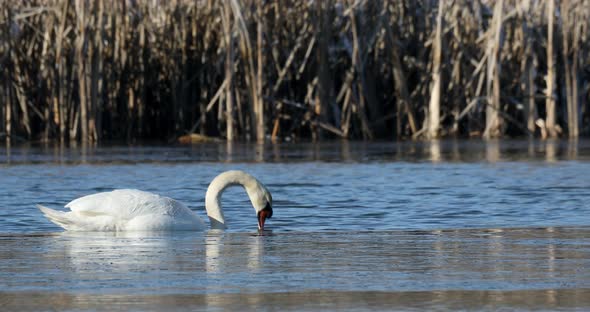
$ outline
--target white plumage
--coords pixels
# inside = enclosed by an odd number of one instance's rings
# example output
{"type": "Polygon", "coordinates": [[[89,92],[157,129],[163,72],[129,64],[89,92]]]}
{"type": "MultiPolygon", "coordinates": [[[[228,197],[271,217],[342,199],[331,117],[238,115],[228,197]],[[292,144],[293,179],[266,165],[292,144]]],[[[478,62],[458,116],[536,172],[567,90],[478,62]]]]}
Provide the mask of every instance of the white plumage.
{"type": "Polygon", "coordinates": [[[115,191],[93,194],[76,199],[64,206],[72,211],[62,212],[38,205],[42,212],[53,222],[67,230],[76,231],[170,231],[203,230],[207,225],[193,212],[183,204],[173,199],[138,190],[128,189],[120,189],[115,191]]]}
{"type": "MultiPolygon", "coordinates": [[[[65,206],[71,211],[58,211],[43,206],[37,205],[49,220],[69,231],[198,231],[206,229],[206,225],[196,214],[183,204],[173,199],[147,192],[131,189],[119,189],[109,192],[105,192],[89,195],[73,200],[65,206]]],[[[226,188],[232,185],[242,185],[246,190],[257,213],[272,205],[272,198],[264,185],[247,173],[240,171],[227,171],[216,177],[209,186],[207,193],[206,209],[213,228],[225,228],[226,224],[220,204],[220,196],[226,188]]]]}

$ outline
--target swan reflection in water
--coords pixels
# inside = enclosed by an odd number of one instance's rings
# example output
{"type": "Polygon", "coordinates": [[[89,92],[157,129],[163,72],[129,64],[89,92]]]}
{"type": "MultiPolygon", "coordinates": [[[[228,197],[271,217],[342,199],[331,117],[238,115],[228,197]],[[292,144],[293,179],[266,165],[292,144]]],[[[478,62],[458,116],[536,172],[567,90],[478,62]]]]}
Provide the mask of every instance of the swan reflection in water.
{"type": "Polygon", "coordinates": [[[205,251],[205,268],[208,273],[219,273],[229,271],[233,269],[245,266],[254,273],[262,268],[262,260],[264,251],[263,244],[264,235],[256,235],[232,234],[217,230],[210,230],[206,236],[205,251]],[[239,235],[244,236],[240,243],[236,244],[235,237],[226,240],[226,235],[234,236],[239,235]]]}
{"type": "Polygon", "coordinates": [[[243,268],[247,266],[249,273],[257,273],[262,267],[264,237],[245,233],[230,233],[218,230],[210,230],[206,232],[172,233],[141,233],[137,232],[97,233],[63,232],[49,240],[43,257],[44,266],[49,267],[53,266],[60,274],[51,282],[63,290],[73,287],[69,282],[74,281],[84,290],[102,289],[106,291],[120,289],[128,290],[130,287],[144,291],[159,289],[169,293],[189,290],[198,292],[209,291],[218,291],[222,289],[227,274],[244,274],[243,268]]]}
{"type": "MultiPolygon", "coordinates": [[[[248,233],[213,230],[197,233],[152,234],[124,233],[63,233],[48,235],[5,237],[0,244],[0,262],[5,269],[0,271],[0,281],[15,291],[36,291],[42,293],[64,293],[66,297],[54,296],[58,300],[71,296],[70,306],[88,309],[94,299],[94,305],[130,300],[143,303],[150,302],[164,310],[170,309],[172,303],[181,302],[199,308],[212,307],[230,310],[257,309],[314,301],[321,306],[327,292],[343,304],[371,301],[382,291],[390,292],[381,299],[383,304],[401,303],[408,298],[407,304],[436,300],[478,304],[495,306],[499,303],[529,307],[558,305],[567,302],[575,306],[590,306],[587,288],[589,257],[585,244],[590,236],[588,228],[507,228],[419,231],[281,233],[258,236],[248,233]],[[477,292],[473,288],[495,290],[488,292],[477,292]],[[420,291],[421,297],[407,297],[420,291]],[[530,294],[529,289],[545,289],[530,294]]],[[[28,293],[27,303],[36,298],[28,293]]],[[[152,310],[152,306],[145,306],[139,310],[152,310]]]]}

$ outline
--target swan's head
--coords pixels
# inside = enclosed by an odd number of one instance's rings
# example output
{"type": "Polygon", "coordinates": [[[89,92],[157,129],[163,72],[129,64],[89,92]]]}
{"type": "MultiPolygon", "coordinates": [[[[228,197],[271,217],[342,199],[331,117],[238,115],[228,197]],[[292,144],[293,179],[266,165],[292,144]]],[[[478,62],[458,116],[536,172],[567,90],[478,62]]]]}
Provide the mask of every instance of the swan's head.
{"type": "Polygon", "coordinates": [[[206,205],[207,213],[211,221],[212,227],[217,228],[225,228],[225,220],[219,200],[221,195],[226,188],[233,185],[242,185],[248,194],[256,214],[259,230],[263,230],[266,219],[271,218],[273,214],[272,205],[272,197],[268,189],[259,181],[248,173],[238,170],[232,170],[219,174],[211,183],[206,194],[206,205]]]}
{"type": "Polygon", "coordinates": [[[253,206],[255,207],[258,222],[258,226],[259,230],[263,230],[266,219],[271,218],[273,214],[272,203],[272,196],[266,187],[262,183],[258,182],[257,185],[257,189],[254,197],[251,197],[253,206]]]}

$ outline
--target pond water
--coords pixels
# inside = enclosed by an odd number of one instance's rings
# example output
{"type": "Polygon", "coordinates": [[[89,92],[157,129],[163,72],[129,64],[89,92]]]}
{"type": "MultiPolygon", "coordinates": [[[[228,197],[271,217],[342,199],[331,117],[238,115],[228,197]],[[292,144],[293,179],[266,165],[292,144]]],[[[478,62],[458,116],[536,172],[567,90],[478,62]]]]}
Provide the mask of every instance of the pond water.
{"type": "Polygon", "coordinates": [[[126,310],[202,309],[257,310],[376,310],[437,308],[448,309],[589,309],[590,301],[590,141],[441,141],[437,142],[375,143],[334,142],[318,144],[305,143],[258,146],[246,144],[210,144],[190,146],[108,146],[102,147],[24,146],[0,148],[0,300],[8,310],[110,310],[114,303],[126,310]],[[216,174],[229,169],[247,170],[267,185],[274,197],[274,214],[264,233],[257,232],[255,215],[242,188],[230,188],[223,196],[229,230],[198,233],[122,233],[66,233],[43,217],[34,204],[58,208],[76,197],[117,188],[136,188],[175,198],[183,202],[206,220],[203,204],[207,185],[216,174]]]}

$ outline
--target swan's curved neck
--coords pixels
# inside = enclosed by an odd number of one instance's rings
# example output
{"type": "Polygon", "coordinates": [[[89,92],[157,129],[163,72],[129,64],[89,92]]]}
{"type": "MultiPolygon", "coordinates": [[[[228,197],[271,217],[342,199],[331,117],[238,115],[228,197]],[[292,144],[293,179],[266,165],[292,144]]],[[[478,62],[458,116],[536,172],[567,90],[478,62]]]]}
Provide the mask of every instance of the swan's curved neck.
{"type": "Polygon", "coordinates": [[[226,188],[236,185],[240,185],[244,187],[252,201],[254,191],[258,182],[253,176],[241,171],[227,171],[217,176],[211,183],[207,189],[205,203],[207,214],[210,220],[211,228],[218,229],[226,229],[226,223],[220,200],[222,194],[226,188]]]}

